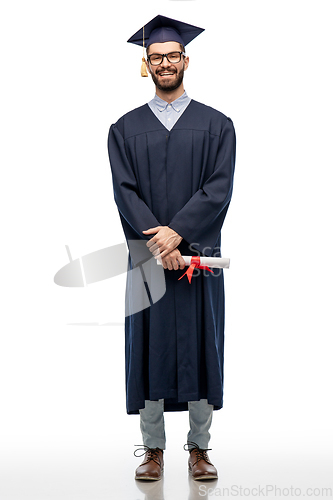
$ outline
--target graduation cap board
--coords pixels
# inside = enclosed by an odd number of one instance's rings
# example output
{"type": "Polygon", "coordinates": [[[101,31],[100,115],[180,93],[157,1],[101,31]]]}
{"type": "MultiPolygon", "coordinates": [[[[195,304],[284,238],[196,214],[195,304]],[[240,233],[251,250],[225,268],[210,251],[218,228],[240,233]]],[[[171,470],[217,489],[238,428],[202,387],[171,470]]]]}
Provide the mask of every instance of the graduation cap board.
{"type": "MultiPolygon", "coordinates": [[[[200,34],[204,31],[204,29],[176,20],[164,16],[158,15],[141,28],[131,37],[126,41],[143,47],[143,49],[154,43],[163,43],[169,41],[174,41],[183,45],[184,47],[200,34]]],[[[148,76],[145,66],[145,59],[143,55],[142,61],[141,76],[148,76]]]]}

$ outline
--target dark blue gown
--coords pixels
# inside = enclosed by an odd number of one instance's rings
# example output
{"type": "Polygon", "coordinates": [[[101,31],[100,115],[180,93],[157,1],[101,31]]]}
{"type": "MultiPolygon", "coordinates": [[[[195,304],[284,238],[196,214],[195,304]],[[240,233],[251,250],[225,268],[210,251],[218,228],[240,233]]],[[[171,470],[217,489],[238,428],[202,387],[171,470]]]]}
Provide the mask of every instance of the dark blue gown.
{"type": "MultiPolygon", "coordinates": [[[[178,247],[182,255],[221,256],[221,228],[228,209],[232,193],[236,145],[235,131],[231,119],[215,109],[192,100],[170,132],[166,129],[146,104],[126,114],[109,128],[108,147],[112,174],[114,194],[126,240],[149,240],[153,235],[145,236],[141,231],[160,225],[174,229],[183,239],[178,247]]],[[[155,400],[164,398],[165,411],[187,410],[187,402],[206,398],[217,410],[223,407],[224,311],[224,285],[222,269],[215,269],[213,274],[203,270],[197,271],[190,284],[186,276],[178,280],[185,270],[165,270],[166,292],[162,299],[142,311],[126,317],[125,324],[126,395],[127,413],[134,414],[144,407],[146,399],[155,400]]],[[[129,272],[125,291],[128,299],[133,292],[129,272]]],[[[135,257],[129,253],[129,270],[137,264],[135,257]]]]}

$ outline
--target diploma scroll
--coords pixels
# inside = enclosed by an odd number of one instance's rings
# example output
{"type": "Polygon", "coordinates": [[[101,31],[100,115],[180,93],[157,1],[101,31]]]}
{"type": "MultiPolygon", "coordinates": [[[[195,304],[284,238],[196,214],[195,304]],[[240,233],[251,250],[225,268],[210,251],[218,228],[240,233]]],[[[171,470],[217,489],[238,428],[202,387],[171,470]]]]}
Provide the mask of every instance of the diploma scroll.
{"type": "MultiPolygon", "coordinates": [[[[230,264],[230,259],[228,258],[214,257],[200,257],[200,265],[202,266],[206,266],[214,268],[229,268],[230,264]]],[[[191,260],[193,256],[184,256],[183,254],[182,258],[184,259],[186,266],[190,266],[191,264],[191,260]]],[[[156,262],[160,265],[162,265],[161,261],[158,257],[156,262]]]]}

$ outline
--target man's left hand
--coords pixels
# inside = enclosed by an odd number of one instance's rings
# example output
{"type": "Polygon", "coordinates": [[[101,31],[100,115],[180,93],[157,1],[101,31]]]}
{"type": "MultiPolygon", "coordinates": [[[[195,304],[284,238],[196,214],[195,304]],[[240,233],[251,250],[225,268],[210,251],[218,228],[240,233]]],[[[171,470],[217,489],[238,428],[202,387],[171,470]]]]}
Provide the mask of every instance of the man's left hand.
{"type": "Polygon", "coordinates": [[[152,234],[156,234],[147,242],[147,246],[154,256],[159,254],[161,258],[165,257],[169,253],[177,247],[183,238],[176,232],[167,226],[159,226],[143,231],[143,233],[147,235],[152,234]]]}

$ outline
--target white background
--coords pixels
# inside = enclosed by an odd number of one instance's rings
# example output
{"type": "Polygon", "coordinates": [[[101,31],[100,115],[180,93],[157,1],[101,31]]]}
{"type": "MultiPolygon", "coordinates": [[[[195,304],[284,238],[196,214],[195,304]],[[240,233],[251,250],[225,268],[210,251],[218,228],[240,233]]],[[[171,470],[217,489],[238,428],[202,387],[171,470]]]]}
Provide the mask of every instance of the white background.
{"type": "MultiPolygon", "coordinates": [[[[329,1],[212,0],[96,1],[14,1],[1,3],[0,20],[1,54],[1,262],[2,318],[0,361],[0,424],[1,498],[121,499],[162,498],[156,494],[140,491],[133,479],[134,468],[141,462],[132,456],[133,445],[141,443],[138,416],[127,416],[125,407],[123,327],[125,275],[80,289],[57,287],[52,278],[68,261],[65,244],[69,245],[73,258],[125,241],[114,201],[106,142],[110,125],[126,112],[150,100],[155,93],[151,79],[140,77],[142,51],[125,40],[157,14],[163,14],[207,29],[186,48],[191,62],[184,81],[188,95],[231,116],[237,133],[237,157],[233,199],[222,232],[222,253],[231,259],[231,268],[225,272],[226,300],[225,408],[214,414],[210,455],[221,473],[218,486],[270,484],[289,487],[333,487],[329,472],[332,467],[332,142],[332,33],[329,1]]],[[[186,453],[187,413],[166,414],[167,436],[165,498],[200,498],[186,478],[186,453]]]]}

